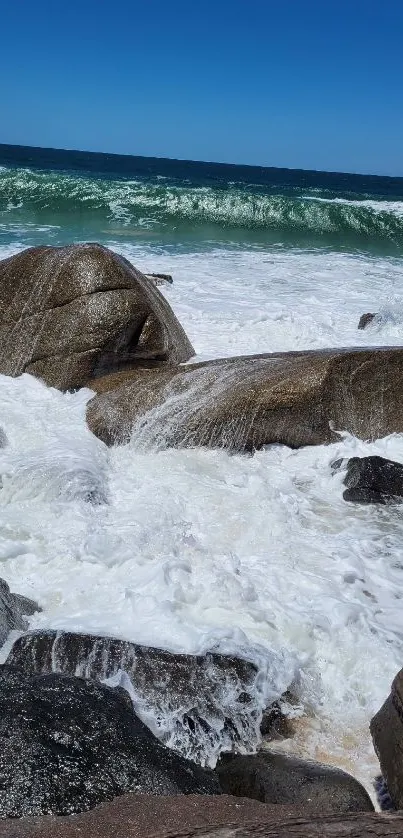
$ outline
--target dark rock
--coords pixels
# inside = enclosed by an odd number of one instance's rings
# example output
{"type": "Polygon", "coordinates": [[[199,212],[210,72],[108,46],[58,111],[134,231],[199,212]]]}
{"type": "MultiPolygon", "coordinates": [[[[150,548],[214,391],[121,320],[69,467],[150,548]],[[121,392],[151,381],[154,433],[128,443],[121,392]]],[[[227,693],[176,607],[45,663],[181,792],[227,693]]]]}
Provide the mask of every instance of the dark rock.
{"type": "Polygon", "coordinates": [[[92,681],[60,675],[30,676],[12,667],[4,666],[0,668],[0,818],[45,814],[69,814],[87,810],[102,802],[129,791],[158,794],[219,793],[218,781],[211,771],[201,768],[161,745],[147,728],[134,714],[132,709],[117,691],[92,681]]]}
{"type": "Polygon", "coordinates": [[[403,749],[403,668],[395,678],[392,684],[391,692],[381,708],[371,721],[370,727],[374,745],[380,763],[382,774],[385,779],[390,797],[397,810],[403,809],[403,761],[402,757],[403,749]]]}
{"type": "Polygon", "coordinates": [[[389,792],[385,779],[380,775],[376,777],[373,784],[379,806],[382,811],[395,811],[395,807],[389,792]]]}
{"type": "Polygon", "coordinates": [[[271,443],[282,443],[294,448],[334,441],[338,438],[334,429],[347,431],[362,439],[374,439],[403,430],[403,348],[327,350],[231,358],[166,370],[139,370],[102,377],[90,385],[99,394],[88,404],[87,419],[91,430],[107,444],[127,441],[135,427],[136,440],[145,447],[194,446],[222,447],[234,451],[251,451],[271,443]]]}
{"type": "Polygon", "coordinates": [[[364,504],[373,503],[379,503],[383,504],[403,501],[403,465],[379,456],[370,456],[366,457],[354,457],[349,459],[346,465],[347,471],[343,482],[347,488],[342,495],[345,500],[364,504]]]}
{"type": "Polygon", "coordinates": [[[216,768],[223,792],[236,796],[252,798],[270,804],[291,804],[308,811],[342,813],[373,810],[373,806],[367,793],[357,780],[346,773],[333,767],[266,750],[252,756],[224,756],[216,768]]]}
{"type": "Polygon", "coordinates": [[[8,585],[4,580],[0,579],[0,646],[4,643],[9,633],[14,630],[25,630],[28,624],[24,617],[29,616],[37,611],[41,610],[38,605],[29,599],[17,594],[11,593],[8,585]]]}
{"type": "Polygon", "coordinates": [[[44,379],[48,384],[64,389],[79,387],[92,378],[113,370],[132,367],[138,364],[176,364],[189,359],[195,353],[168,303],[155,286],[155,282],[138,271],[124,258],[98,244],[86,244],[61,247],[41,247],[31,248],[0,262],[0,373],[13,376],[27,372],[44,379]]]}
{"type": "Polygon", "coordinates": [[[259,742],[259,724],[264,706],[263,686],[256,667],[247,661],[212,653],[201,656],[174,654],[158,649],[142,646],[112,638],[66,632],[40,631],[26,634],[17,639],[6,662],[30,674],[57,672],[100,680],[112,677],[123,671],[128,679],[128,687],[132,692],[135,708],[153,727],[153,731],[163,740],[188,757],[203,762],[207,753],[211,753],[211,762],[216,759],[221,749],[228,750],[240,743],[247,744],[251,750],[259,742]]]}
{"type": "Polygon", "coordinates": [[[173,284],[173,280],[172,275],[164,273],[147,273],[145,275],[153,280],[157,286],[164,284],[173,284]]]}
{"type": "Polygon", "coordinates": [[[364,313],[360,318],[358,325],[358,329],[362,330],[366,328],[367,324],[368,326],[373,320],[376,316],[376,314],[372,313],[364,313]]]}

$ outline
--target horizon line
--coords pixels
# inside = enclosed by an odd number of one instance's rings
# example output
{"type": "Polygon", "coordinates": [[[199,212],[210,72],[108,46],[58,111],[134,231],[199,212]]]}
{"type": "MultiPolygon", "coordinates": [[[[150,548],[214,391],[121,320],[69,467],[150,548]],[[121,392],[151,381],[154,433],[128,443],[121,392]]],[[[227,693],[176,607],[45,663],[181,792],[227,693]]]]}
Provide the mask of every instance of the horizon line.
{"type": "Polygon", "coordinates": [[[31,149],[36,151],[61,152],[95,155],[94,156],[135,158],[145,160],[159,160],[163,162],[184,163],[190,163],[209,166],[210,165],[225,166],[235,168],[240,168],[260,169],[293,172],[304,172],[308,174],[321,174],[338,175],[343,174],[359,178],[373,178],[397,180],[403,180],[403,175],[385,175],[370,173],[353,172],[341,170],[331,170],[296,168],[289,166],[271,166],[259,164],[243,163],[236,163],[208,160],[197,160],[185,158],[181,158],[143,155],[114,152],[104,152],[85,149],[64,148],[49,146],[36,146],[2,142],[0,145],[0,152],[2,148],[31,149]]]}

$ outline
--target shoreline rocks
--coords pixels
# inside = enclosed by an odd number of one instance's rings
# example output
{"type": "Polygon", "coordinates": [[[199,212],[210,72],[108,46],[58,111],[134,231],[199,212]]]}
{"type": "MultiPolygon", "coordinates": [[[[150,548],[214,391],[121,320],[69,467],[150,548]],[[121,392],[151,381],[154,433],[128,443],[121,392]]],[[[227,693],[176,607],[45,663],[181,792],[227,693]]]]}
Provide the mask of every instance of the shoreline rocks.
{"type": "Polygon", "coordinates": [[[333,463],[332,467],[334,472],[345,466],[346,472],[343,482],[347,488],[343,493],[343,498],[347,501],[365,504],[386,504],[403,502],[403,465],[376,455],[365,457],[353,457],[346,461],[340,460],[333,463]]]}
{"type": "Polygon", "coordinates": [[[26,633],[15,641],[6,662],[29,675],[37,674],[60,673],[103,681],[111,678],[126,686],[132,697],[136,711],[147,723],[160,739],[187,757],[202,762],[206,751],[217,758],[221,749],[230,750],[234,747],[248,743],[251,750],[258,745],[260,722],[265,705],[259,673],[254,664],[234,657],[211,653],[197,656],[177,654],[116,639],[68,632],[38,631],[26,633]]]}
{"type": "Polygon", "coordinates": [[[25,630],[28,626],[28,622],[25,618],[32,615],[37,611],[41,610],[37,604],[31,600],[23,596],[11,592],[9,586],[4,580],[0,579],[0,647],[5,642],[10,632],[16,630],[25,630]]]}
{"type": "Polygon", "coordinates": [[[88,244],[59,247],[46,246],[30,248],[0,262],[0,373],[14,377],[26,372],[41,378],[49,385],[63,390],[82,387],[87,380],[114,370],[142,364],[177,364],[188,360],[195,353],[183,329],[166,300],[156,287],[156,283],[136,269],[126,259],[98,244],[88,244]]]}
{"type": "Polygon", "coordinates": [[[5,664],[0,670],[0,818],[16,818],[31,815],[55,814],[64,815],[81,812],[129,791],[151,794],[220,794],[218,778],[209,769],[204,769],[162,745],[135,715],[127,697],[119,691],[93,681],[58,674],[31,676],[5,664]]]}
{"type": "Polygon", "coordinates": [[[91,838],[270,838],[351,838],[400,838],[403,833],[403,813],[391,814],[366,812],[345,814],[311,813],[307,815],[300,811],[297,806],[273,805],[264,804],[257,801],[223,795],[219,796],[170,796],[158,797],[134,794],[127,794],[85,813],[64,817],[25,818],[20,820],[10,819],[1,823],[1,838],[91,838]]]}
{"type": "Polygon", "coordinates": [[[371,322],[375,319],[376,315],[375,313],[369,313],[369,312],[362,315],[361,316],[358,325],[358,329],[361,330],[365,329],[371,322]]]}
{"type": "Polygon", "coordinates": [[[374,747],[380,762],[382,774],[385,779],[390,797],[397,810],[403,809],[403,761],[402,757],[403,749],[403,668],[396,676],[392,684],[390,693],[383,705],[371,721],[370,726],[374,747]]]}
{"type": "Polygon", "coordinates": [[[362,439],[373,439],[403,430],[403,348],[361,349],[357,348],[285,353],[224,359],[162,370],[139,369],[115,374],[86,383],[98,393],[88,404],[87,421],[92,432],[109,445],[127,442],[134,427],[137,442],[143,449],[198,446],[219,447],[236,452],[249,452],[271,443],[280,443],[294,448],[331,442],[337,439],[337,430],[347,431],[362,439]]]}
{"type": "Polygon", "coordinates": [[[267,804],[295,805],[301,811],[346,813],[350,812],[373,811],[374,807],[366,791],[356,779],[340,769],[277,752],[270,750],[261,750],[256,755],[246,756],[223,755],[216,769],[222,790],[227,794],[255,799],[267,804]]]}

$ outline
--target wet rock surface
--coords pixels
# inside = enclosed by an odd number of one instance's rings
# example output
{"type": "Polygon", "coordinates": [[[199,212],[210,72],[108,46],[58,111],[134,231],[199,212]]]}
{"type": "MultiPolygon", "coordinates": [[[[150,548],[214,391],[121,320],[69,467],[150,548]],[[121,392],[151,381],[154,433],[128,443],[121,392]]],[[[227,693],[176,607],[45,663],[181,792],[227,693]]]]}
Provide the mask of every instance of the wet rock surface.
{"type": "Polygon", "coordinates": [[[378,712],[371,721],[370,727],[374,745],[391,800],[397,810],[403,809],[403,674],[402,669],[393,681],[390,694],[378,712]]]}
{"type": "Polygon", "coordinates": [[[293,804],[301,811],[348,813],[346,812],[373,811],[373,806],[367,793],[357,780],[345,772],[330,766],[296,758],[280,753],[265,750],[251,756],[223,756],[216,769],[223,792],[236,796],[252,798],[264,803],[277,804],[293,804]]]}
{"type": "Polygon", "coordinates": [[[358,325],[358,329],[361,330],[365,329],[374,319],[377,315],[374,313],[368,313],[370,312],[362,314],[361,316],[358,325]]]}
{"type": "Polygon", "coordinates": [[[0,262],[0,373],[15,376],[28,372],[41,378],[48,384],[63,389],[77,388],[93,377],[114,370],[142,364],[176,364],[189,359],[195,352],[166,300],[159,292],[154,281],[138,271],[124,258],[96,243],[60,247],[34,247],[0,262]]]}
{"type": "Polygon", "coordinates": [[[4,643],[9,633],[14,630],[23,630],[27,628],[29,622],[24,618],[40,610],[39,606],[31,600],[18,594],[12,593],[8,585],[4,580],[0,579],[0,646],[4,643]]]}
{"type": "Polygon", "coordinates": [[[219,793],[218,781],[213,773],[188,761],[161,745],[147,728],[134,714],[130,703],[118,691],[91,681],[61,675],[29,676],[10,666],[1,666],[0,671],[0,818],[23,817],[30,815],[55,814],[65,815],[90,809],[99,803],[130,791],[159,795],[199,793],[219,793]]]}
{"type": "Polygon", "coordinates": [[[103,377],[91,384],[98,394],[88,405],[87,420],[92,431],[107,444],[126,442],[135,426],[137,443],[144,448],[200,445],[225,448],[234,451],[252,451],[270,443],[282,443],[294,448],[333,441],[338,438],[334,430],[346,430],[362,439],[374,439],[403,430],[403,348],[381,348],[375,349],[327,350],[229,358],[176,369],[158,370],[137,370],[103,377]]]}
{"type": "Polygon", "coordinates": [[[259,674],[254,664],[237,658],[212,653],[201,656],[174,654],[155,648],[142,646],[112,638],[65,632],[39,631],[28,633],[17,639],[6,661],[30,675],[56,672],[100,680],[117,676],[119,672],[124,672],[123,680],[132,695],[136,711],[151,724],[156,735],[188,757],[201,760],[205,751],[213,753],[223,747],[230,749],[239,742],[248,742],[251,749],[257,745],[263,698],[259,686],[259,674]]]}
{"type": "Polygon", "coordinates": [[[370,456],[366,457],[354,457],[344,461],[340,460],[333,463],[333,469],[346,468],[346,474],[343,481],[347,488],[343,493],[343,498],[347,501],[365,504],[378,503],[382,504],[403,502],[403,465],[399,463],[377,456],[370,456]]]}

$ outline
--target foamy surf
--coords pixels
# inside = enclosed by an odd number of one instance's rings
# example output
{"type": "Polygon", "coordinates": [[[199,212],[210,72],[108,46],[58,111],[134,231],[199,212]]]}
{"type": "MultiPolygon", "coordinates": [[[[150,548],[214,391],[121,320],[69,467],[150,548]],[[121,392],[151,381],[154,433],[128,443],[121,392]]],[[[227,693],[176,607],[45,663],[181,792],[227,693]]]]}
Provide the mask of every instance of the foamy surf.
{"type": "MultiPolygon", "coordinates": [[[[283,743],[285,749],[344,767],[363,781],[370,793],[378,768],[367,723],[388,694],[392,679],[401,666],[403,637],[401,613],[403,519],[398,507],[356,507],[342,501],[342,474],[332,475],[332,460],[374,452],[403,463],[403,435],[395,435],[368,445],[343,434],[335,445],[295,450],[273,446],[248,458],[210,450],[159,450],[136,429],[128,445],[108,449],[90,434],[84,419],[91,391],[63,394],[28,376],[0,378],[0,423],[8,442],[0,451],[0,576],[21,593],[38,601],[43,610],[31,619],[31,628],[52,628],[112,636],[177,652],[202,653],[210,649],[255,660],[266,678],[257,702],[272,701],[290,685],[304,712],[295,722],[295,737],[283,743]]],[[[333,190],[335,175],[318,187],[319,173],[311,173],[311,188],[286,183],[284,187],[245,182],[234,173],[216,183],[195,183],[192,177],[119,177],[6,167],[0,171],[0,256],[4,258],[30,245],[100,239],[144,270],[173,273],[174,285],[162,289],[194,345],[199,360],[232,355],[356,345],[402,344],[403,310],[401,288],[402,196],[389,185],[377,196],[378,181],[357,197],[354,177],[347,194],[333,190]],[[367,311],[377,315],[365,330],[357,330],[359,318],[367,311]]],[[[155,720],[149,707],[140,710],[153,730],[162,724],[166,740],[173,733],[172,719],[155,720]]],[[[218,754],[205,743],[205,760],[212,763],[218,754]]]]}

